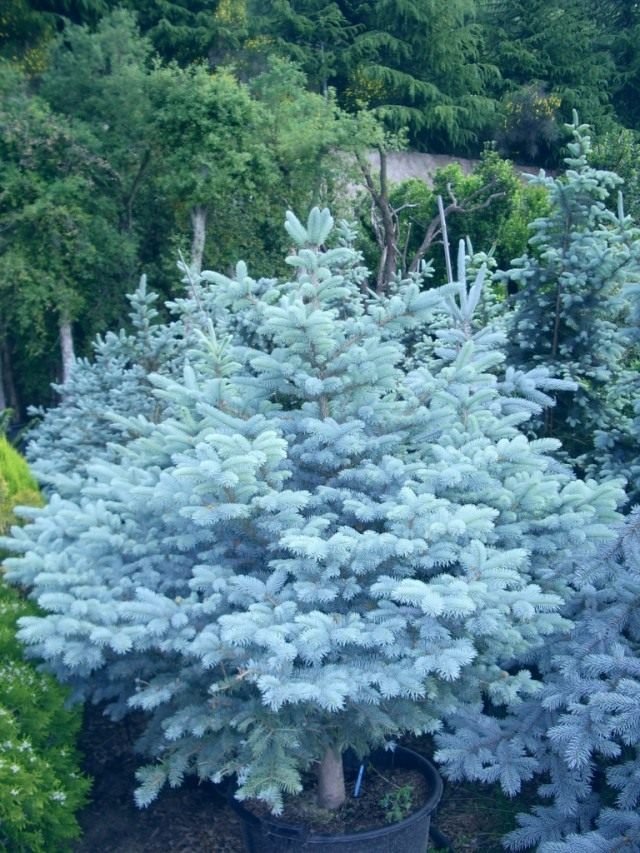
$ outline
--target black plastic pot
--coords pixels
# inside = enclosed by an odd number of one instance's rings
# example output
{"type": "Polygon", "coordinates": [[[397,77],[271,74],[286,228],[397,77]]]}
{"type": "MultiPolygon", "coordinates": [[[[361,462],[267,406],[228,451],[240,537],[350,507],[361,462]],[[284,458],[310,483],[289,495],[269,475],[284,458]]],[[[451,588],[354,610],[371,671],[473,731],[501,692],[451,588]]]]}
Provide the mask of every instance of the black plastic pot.
{"type": "Polygon", "coordinates": [[[409,749],[398,747],[392,752],[381,750],[371,755],[370,760],[380,770],[396,767],[417,770],[423,774],[428,784],[430,795],[422,807],[400,822],[383,826],[378,829],[350,834],[338,834],[328,835],[311,832],[303,825],[288,824],[271,817],[259,817],[250,812],[238,800],[232,799],[230,803],[240,818],[247,853],[409,853],[423,853],[427,852],[431,817],[442,795],[442,780],[434,766],[424,757],[409,749]]]}

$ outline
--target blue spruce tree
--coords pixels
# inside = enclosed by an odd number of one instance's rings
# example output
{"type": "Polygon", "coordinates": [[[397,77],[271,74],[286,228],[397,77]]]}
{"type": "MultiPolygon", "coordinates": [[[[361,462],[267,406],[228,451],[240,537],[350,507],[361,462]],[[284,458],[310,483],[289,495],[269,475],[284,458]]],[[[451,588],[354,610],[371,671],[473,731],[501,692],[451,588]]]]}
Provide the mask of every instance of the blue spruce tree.
{"type": "Polygon", "coordinates": [[[573,129],[574,141],[569,146],[566,173],[558,178],[540,175],[531,182],[548,189],[551,206],[550,214],[531,223],[530,251],[514,261],[502,278],[518,290],[513,298],[514,309],[509,324],[509,362],[520,367],[548,366],[554,376],[575,382],[575,390],[558,393],[556,406],[547,410],[537,426],[537,433],[560,438],[566,451],[587,467],[593,460],[595,431],[612,429],[625,415],[627,397],[611,394],[612,386],[620,383],[628,363],[631,344],[628,334],[629,286],[640,279],[640,232],[623,212],[621,198],[615,203],[622,180],[614,173],[596,169],[589,164],[591,145],[587,127],[574,120],[573,129]]]}
{"type": "MultiPolygon", "coordinates": [[[[349,747],[361,755],[405,732],[435,732],[454,710],[487,702],[509,709],[540,689],[528,668],[514,663],[567,624],[558,612],[572,571],[602,542],[622,495],[619,485],[580,481],[553,457],[556,440],[528,440],[522,427],[547,398],[535,389],[535,375],[503,370],[502,337],[473,323],[482,288],[482,272],[468,288],[462,261],[458,283],[422,292],[416,279],[398,283],[391,294],[378,297],[363,292],[364,273],[345,228],[332,243],[330,214],[315,209],[305,226],[289,213],[286,226],[295,250],[287,260],[295,273],[289,281],[253,281],[240,263],[233,278],[206,272],[194,293],[193,313],[207,314],[209,332],[193,332],[182,377],[151,376],[163,415],[158,422],[136,418],[137,437],[85,468],[76,494],[55,496],[4,544],[18,555],[8,561],[8,579],[31,589],[45,615],[22,620],[20,638],[79,698],[105,702],[115,718],[140,708],[148,721],[139,746],[151,761],[139,771],[138,804],[150,803],[165,783],[177,786],[188,772],[214,781],[236,773],[238,798],[259,797],[279,812],[283,794],[300,791],[302,771],[318,770],[320,804],[331,809],[345,800],[341,753],[349,747]],[[423,366],[406,368],[404,337],[432,322],[432,345],[423,366]]],[[[505,754],[504,775],[509,778],[519,757],[505,754]]]]}
{"type": "Polygon", "coordinates": [[[596,472],[606,476],[622,476],[627,479],[627,489],[630,505],[636,505],[640,500],[640,376],[637,369],[640,340],[640,283],[636,281],[627,286],[626,293],[631,309],[626,331],[632,347],[625,367],[608,389],[608,399],[612,401],[607,410],[616,414],[615,418],[611,417],[596,429],[593,453],[588,458],[588,473],[596,472]]]}
{"type": "Polygon", "coordinates": [[[161,402],[153,394],[148,377],[151,372],[170,372],[179,353],[183,337],[182,328],[161,323],[154,305],[158,296],[148,291],[144,275],[136,291],[129,296],[131,332],[108,333],[94,342],[94,360],[77,359],[67,383],[54,387],[60,396],[60,404],[47,410],[33,409],[31,414],[40,416],[40,420],[30,432],[27,455],[31,468],[45,488],[55,487],[58,491],[75,490],[79,482],[77,475],[84,473],[86,463],[97,458],[113,458],[111,444],[126,441],[130,427],[118,421],[118,416],[139,414],[153,421],[160,417],[161,402]]]}
{"type": "Polygon", "coordinates": [[[622,525],[616,538],[594,559],[577,570],[574,580],[577,590],[565,612],[573,621],[572,630],[554,638],[533,659],[545,685],[536,697],[526,700],[506,718],[483,719],[483,726],[477,726],[477,718],[468,713],[458,715],[456,735],[441,736],[441,757],[448,761],[453,778],[470,777],[487,781],[498,778],[498,765],[502,752],[519,752],[522,762],[511,777],[510,793],[517,791],[522,780],[529,779],[533,768],[543,777],[538,793],[552,804],[535,807],[531,814],[519,815],[520,827],[508,835],[505,842],[510,850],[536,849],[542,853],[606,853],[640,849],[640,626],[640,512],[635,509],[622,525]]]}

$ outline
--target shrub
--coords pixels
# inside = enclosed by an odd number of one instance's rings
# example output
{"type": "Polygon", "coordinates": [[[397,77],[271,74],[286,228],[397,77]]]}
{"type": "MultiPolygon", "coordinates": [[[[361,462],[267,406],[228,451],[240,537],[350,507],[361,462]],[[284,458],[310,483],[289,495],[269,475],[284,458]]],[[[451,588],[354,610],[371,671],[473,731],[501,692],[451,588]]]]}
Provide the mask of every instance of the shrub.
{"type": "Polygon", "coordinates": [[[0,436],[0,534],[7,532],[12,524],[17,521],[14,511],[14,507],[21,504],[30,505],[41,505],[41,500],[36,481],[32,476],[25,461],[4,436],[0,436]]]}
{"type": "MultiPolygon", "coordinates": [[[[37,609],[4,583],[0,573],[0,849],[28,853],[66,849],[66,843],[80,834],[75,813],[84,802],[89,786],[88,780],[81,775],[74,744],[81,719],[81,712],[66,710],[65,705],[68,693],[51,675],[38,672],[34,665],[24,661],[16,635],[16,625],[18,618],[37,614],[37,609]]],[[[4,438],[0,439],[0,530],[16,520],[12,510],[16,504],[41,504],[39,492],[25,462],[4,438]]]]}

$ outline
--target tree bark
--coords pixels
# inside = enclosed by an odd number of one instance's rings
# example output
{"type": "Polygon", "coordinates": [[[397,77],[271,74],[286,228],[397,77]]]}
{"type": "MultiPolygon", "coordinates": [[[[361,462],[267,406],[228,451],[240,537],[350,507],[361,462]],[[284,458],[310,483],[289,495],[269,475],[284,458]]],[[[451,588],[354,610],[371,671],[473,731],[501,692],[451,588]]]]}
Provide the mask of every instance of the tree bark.
{"type": "Polygon", "coordinates": [[[318,803],[321,808],[334,810],[340,807],[346,800],[346,793],[342,755],[332,748],[328,748],[320,763],[318,770],[318,803]]]}
{"type": "Polygon", "coordinates": [[[398,251],[397,242],[397,226],[392,207],[389,200],[389,192],[387,174],[387,157],[386,152],[379,148],[380,170],[380,182],[379,207],[385,239],[385,244],[376,288],[378,293],[385,292],[397,270],[398,251]]]}
{"type": "Polygon", "coordinates": [[[389,188],[387,174],[387,154],[381,147],[378,151],[379,155],[380,171],[378,176],[379,190],[376,186],[371,168],[365,157],[356,152],[356,158],[372,201],[373,207],[372,223],[381,254],[376,280],[376,292],[381,294],[385,291],[397,269],[398,254],[397,237],[397,227],[393,209],[389,200],[389,188]],[[375,218],[375,210],[379,218],[379,222],[375,218]]]}
{"type": "Polygon", "coordinates": [[[66,383],[70,376],[75,359],[73,339],[71,323],[67,316],[63,316],[60,321],[59,327],[61,355],[62,359],[62,384],[66,383]]]}
{"type": "Polygon", "coordinates": [[[207,210],[205,205],[195,205],[191,210],[192,235],[191,256],[191,271],[196,277],[201,273],[206,237],[206,230],[207,210]]]}
{"type": "Polygon", "coordinates": [[[5,397],[5,407],[12,409],[18,418],[21,416],[20,403],[15,385],[12,366],[11,353],[6,336],[1,339],[2,341],[0,348],[0,370],[2,374],[2,385],[5,397]]]}
{"type": "Polygon", "coordinates": [[[5,391],[4,380],[4,367],[3,362],[2,353],[0,353],[0,413],[1,413],[8,408],[7,403],[7,396],[5,391]]]}
{"type": "Polygon", "coordinates": [[[134,223],[133,220],[133,209],[134,201],[151,160],[151,151],[147,149],[143,156],[137,172],[125,200],[126,216],[126,231],[132,231],[134,223]]]}

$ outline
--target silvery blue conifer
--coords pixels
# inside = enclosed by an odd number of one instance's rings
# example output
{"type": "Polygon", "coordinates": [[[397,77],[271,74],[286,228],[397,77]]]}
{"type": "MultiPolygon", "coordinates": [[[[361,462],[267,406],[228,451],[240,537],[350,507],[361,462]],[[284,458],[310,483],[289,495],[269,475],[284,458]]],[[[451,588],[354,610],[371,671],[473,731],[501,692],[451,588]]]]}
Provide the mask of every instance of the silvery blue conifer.
{"type": "Polygon", "coordinates": [[[640,499],[640,375],[637,369],[640,340],[640,281],[629,282],[625,291],[631,310],[628,318],[626,331],[631,344],[624,370],[620,372],[608,390],[608,399],[612,403],[606,409],[615,415],[599,425],[595,432],[594,449],[588,460],[590,473],[597,472],[606,476],[624,476],[627,480],[627,489],[630,505],[636,505],[640,499]]]}
{"type": "Polygon", "coordinates": [[[167,372],[177,354],[182,337],[181,330],[176,333],[171,324],[162,324],[154,304],[158,297],[147,289],[146,279],[143,275],[136,291],[129,296],[131,332],[109,333],[94,342],[94,360],[79,358],[75,363],[70,377],[64,385],[53,386],[60,396],[59,404],[47,410],[34,410],[30,413],[41,417],[29,434],[27,457],[34,473],[46,489],[54,488],[60,491],[75,490],[86,463],[98,458],[113,458],[111,444],[125,441],[130,431],[118,420],[118,416],[139,414],[152,421],[160,416],[160,402],[153,394],[148,374],[156,371],[167,372]]]}
{"type": "Polygon", "coordinates": [[[498,765],[504,752],[520,752],[521,767],[515,763],[509,792],[515,794],[534,766],[542,781],[537,791],[547,803],[519,816],[520,827],[505,838],[510,850],[536,849],[542,853],[607,853],[640,848],[640,613],[640,511],[634,510],[618,531],[617,537],[593,559],[580,566],[573,577],[577,591],[565,612],[573,621],[572,630],[554,637],[533,659],[545,685],[536,697],[526,700],[507,717],[485,718],[481,727],[472,713],[459,714],[455,736],[441,737],[442,755],[448,762],[452,775],[489,781],[498,778],[498,765]]]}
{"type": "MultiPolygon", "coordinates": [[[[437,731],[452,712],[488,701],[509,709],[536,692],[540,684],[517,661],[566,624],[558,612],[570,573],[602,542],[621,496],[619,485],[580,481],[552,455],[558,443],[551,439],[529,441],[522,428],[547,397],[536,389],[536,375],[504,369],[501,334],[477,327],[473,317],[482,289],[482,273],[467,287],[462,251],[458,283],[422,292],[416,278],[398,284],[388,296],[366,294],[360,259],[343,238],[328,249],[333,223],[328,211],[313,210],[305,226],[289,213],[286,226],[295,250],[287,260],[294,273],[289,281],[253,281],[242,263],[233,278],[204,272],[192,313],[205,312],[210,331],[193,333],[182,377],[150,377],[166,416],[138,427],[139,436],[117,450],[117,457],[90,463],[74,496],[57,495],[5,544],[19,555],[8,561],[8,578],[31,589],[45,615],[23,620],[20,637],[81,698],[105,702],[115,717],[140,708],[148,721],[140,746],[151,762],[139,772],[138,804],[148,804],[166,782],[177,786],[187,772],[214,779],[237,773],[238,797],[259,796],[279,811],[283,792],[297,792],[304,769],[319,768],[322,803],[334,806],[344,795],[339,754],[350,746],[361,754],[406,732],[437,731]],[[402,340],[434,319],[431,349],[420,367],[406,368],[402,340]]],[[[520,757],[506,752],[503,771],[508,779],[520,757]]]]}
{"type": "Polygon", "coordinates": [[[557,393],[557,403],[536,426],[537,433],[561,438],[565,450],[585,468],[594,461],[594,437],[597,431],[616,430],[620,420],[629,414],[628,394],[619,394],[630,360],[631,339],[628,333],[629,287],[640,280],[640,231],[624,213],[619,190],[623,180],[615,173],[597,169],[589,164],[591,144],[587,126],[579,124],[574,115],[573,142],[568,145],[570,155],[566,160],[567,172],[555,178],[541,173],[531,183],[549,190],[550,213],[532,222],[528,253],[514,261],[502,278],[517,288],[508,325],[509,363],[525,368],[546,365],[554,376],[575,382],[575,390],[557,393]]]}

